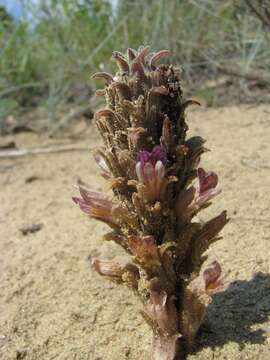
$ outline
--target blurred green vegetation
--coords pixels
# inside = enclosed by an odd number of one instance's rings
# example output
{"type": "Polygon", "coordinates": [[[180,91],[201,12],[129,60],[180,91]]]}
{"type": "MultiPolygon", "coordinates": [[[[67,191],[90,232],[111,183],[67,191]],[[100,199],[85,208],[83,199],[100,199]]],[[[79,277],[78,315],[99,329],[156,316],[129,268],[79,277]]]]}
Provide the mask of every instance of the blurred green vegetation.
{"type": "MultiPolygon", "coordinates": [[[[237,1],[231,0],[163,0],[135,1],[119,0],[116,7],[106,0],[47,0],[35,6],[25,1],[25,13],[32,14],[21,21],[16,21],[5,12],[4,8],[0,8],[0,119],[10,114],[19,113],[33,107],[43,107],[51,121],[56,120],[61,109],[67,104],[84,104],[94,91],[95,84],[90,81],[90,74],[98,70],[112,71],[113,63],[109,61],[113,50],[123,51],[128,47],[136,48],[141,45],[149,45],[156,49],[168,48],[173,55],[170,60],[181,65],[183,72],[184,84],[190,93],[201,94],[211,103],[215,101],[214,90],[205,86],[205,81],[216,79],[219,74],[220,65],[228,67],[237,65],[242,75],[255,69],[269,72],[269,58],[270,54],[269,35],[264,29],[260,21],[251,13],[244,0],[237,1]]],[[[240,75],[239,87],[248,92],[248,88],[240,75]]]]}

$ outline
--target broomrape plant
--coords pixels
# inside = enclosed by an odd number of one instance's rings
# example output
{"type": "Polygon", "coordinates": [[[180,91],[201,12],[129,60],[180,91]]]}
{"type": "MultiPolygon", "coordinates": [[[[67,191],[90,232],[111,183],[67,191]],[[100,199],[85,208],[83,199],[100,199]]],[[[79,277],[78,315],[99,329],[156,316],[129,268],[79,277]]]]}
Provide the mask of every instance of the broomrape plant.
{"type": "Polygon", "coordinates": [[[227,222],[226,211],[203,224],[196,220],[196,215],[203,209],[209,206],[212,199],[220,193],[217,175],[211,171],[206,171],[199,166],[201,155],[208,150],[204,146],[205,140],[199,136],[186,138],[188,127],[185,120],[185,110],[190,105],[199,103],[194,100],[183,101],[178,69],[171,65],[158,65],[159,61],[170,53],[165,50],[150,54],[148,47],[142,47],[137,51],[128,48],[126,55],[114,51],[113,58],[120,70],[113,76],[103,71],[93,75],[94,79],[104,79],[106,88],[97,91],[97,96],[105,96],[107,108],[96,113],[95,121],[103,140],[104,145],[94,150],[94,157],[113,194],[112,198],[104,194],[80,187],[80,196],[73,199],[89,217],[105,222],[112,229],[103,237],[119,244],[130,256],[130,261],[124,264],[104,259],[92,259],[92,265],[99,274],[121,284],[125,284],[133,290],[142,302],[142,315],[153,330],[152,360],[170,360],[183,358],[192,349],[196,335],[202,322],[206,308],[214,294],[225,289],[226,283],[221,275],[221,267],[217,261],[200,270],[207,257],[205,253],[209,246],[218,239],[218,234],[227,222]],[[198,185],[192,185],[197,178],[198,185]]]}

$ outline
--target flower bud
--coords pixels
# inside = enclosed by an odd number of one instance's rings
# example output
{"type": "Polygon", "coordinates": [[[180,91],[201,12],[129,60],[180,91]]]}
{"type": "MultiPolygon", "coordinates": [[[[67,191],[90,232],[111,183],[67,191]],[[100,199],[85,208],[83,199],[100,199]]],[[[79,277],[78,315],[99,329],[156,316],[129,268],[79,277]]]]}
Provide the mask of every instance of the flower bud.
{"type": "Polygon", "coordinates": [[[73,201],[80,206],[81,210],[91,217],[105,222],[109,225],[115,226],[119,226],[119,217],[125,215],[126,211],[123,207],[119,206],[115,206],[111,200],[104,194],[99,192],[90,191],[83,188],[79,186],[80,195],[81,193],[82,198],[77,197],[73,197],[73,201]],[[116,211],[119,216],[116,215],[116,211]]]}

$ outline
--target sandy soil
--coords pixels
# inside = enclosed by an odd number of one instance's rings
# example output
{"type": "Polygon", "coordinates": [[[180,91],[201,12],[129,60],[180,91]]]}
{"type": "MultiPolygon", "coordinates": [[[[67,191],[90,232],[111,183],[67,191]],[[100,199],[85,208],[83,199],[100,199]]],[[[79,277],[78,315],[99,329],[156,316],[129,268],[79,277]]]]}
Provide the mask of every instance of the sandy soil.
{"type": "MultiPolygon", "coordinates": [[[[123,257],[122,253],[114,244],[101,242],[104,225],[86,218],[72,202],[70,197],[77,192],[73,187],[79,177],[96,189],[102,188],[96,165],[92,161],[88,151],[73,152],[24,157],[14,160],[0,160],[1,237],[0,242],[0,358],[4,360],[145,360],[150,359],[151,332],[138,313],[138,304],[132,293],[101,278],[91,270],[89,260],[90,256],[123,257]],[[25,226],[42,223],[42,229],[34,234],[23,235],[20,229],[25,226]]],[[[218,359],[239,360],[270,359],[270,317],[269,214],[270,198],[269,191],[270,169],[270,106],[225,108],[195,111],[189,114],[191,133],[199,134],[208,139],[208,146],[213,150],[203,158],[204,168],[218,171],[223,192],[204,216],[208,217],[223,209],[227,208],[232,220],[223,231],[224,238],[210,249],[210,260],[217,258],[232,281],[228,291],[215,296],[213,303],[209,306],[205,322],[199,335],[197,351],[189,356],[187,360],[218,359]]],[[[18,135],[14,138],[18,146],[39,146],[48,142],[47,138],[33,135],[18,135]]],[[[91,126],[81,142],[74,145],[95,146],[99,141],[99,136],[91,126]]]]}

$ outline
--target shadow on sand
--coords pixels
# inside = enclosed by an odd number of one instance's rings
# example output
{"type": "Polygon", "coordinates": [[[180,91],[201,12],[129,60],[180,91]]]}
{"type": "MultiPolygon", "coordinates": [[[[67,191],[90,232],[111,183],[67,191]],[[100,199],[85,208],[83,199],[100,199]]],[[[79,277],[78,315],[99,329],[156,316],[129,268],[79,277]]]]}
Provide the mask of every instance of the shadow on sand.
{"type": "Polygon", "coordinates": [[[246,343],[257,344],[263,344],[266,339],[266,327],[262,324],[269,321],[270,309],[270,274],[257,273],[251,281],[236,281],[232,283],[227,290],[222,293],[216,295],[207,310],[205,320],[198,335],[197,342],[197,350],[207,347],[215,348],[223,345],[229,342],[234,342],[238,343],[241,349],[246,343]],[[252,327],[258,327],[261,323],[260,329],[252,329],[252,327]]]}

